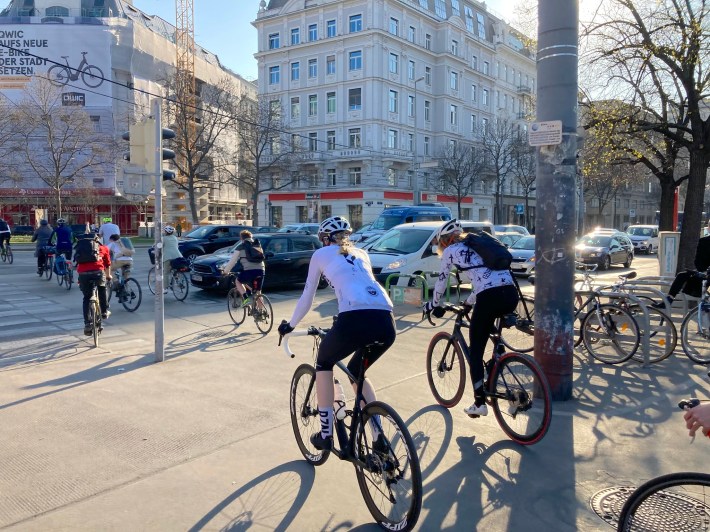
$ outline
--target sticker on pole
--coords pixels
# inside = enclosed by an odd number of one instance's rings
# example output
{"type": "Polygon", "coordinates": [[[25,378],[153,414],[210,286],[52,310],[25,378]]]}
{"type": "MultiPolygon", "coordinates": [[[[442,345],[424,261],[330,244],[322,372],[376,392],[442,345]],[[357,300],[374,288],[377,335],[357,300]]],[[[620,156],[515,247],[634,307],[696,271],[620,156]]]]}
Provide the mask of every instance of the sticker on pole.
{"type": "Polygon", "coordinates": [[[528,142],[530,146],[536,146],[559,145],[562,141],[562,120],[555,120],[553,121],[535,122],[531,123],[528,132],[528,142]]]}

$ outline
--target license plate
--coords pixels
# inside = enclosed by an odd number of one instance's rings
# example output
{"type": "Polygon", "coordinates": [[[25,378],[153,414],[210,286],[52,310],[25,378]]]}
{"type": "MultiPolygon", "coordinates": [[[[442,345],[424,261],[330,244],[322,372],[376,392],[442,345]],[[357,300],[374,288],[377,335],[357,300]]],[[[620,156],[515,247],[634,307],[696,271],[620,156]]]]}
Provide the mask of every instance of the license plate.
{"type": "Polygon", "coordinates": [[[203,280],[202,276],[197,274],[192,274],[191,277],[192,280],[197,281],[199,282],[203,280]]]}

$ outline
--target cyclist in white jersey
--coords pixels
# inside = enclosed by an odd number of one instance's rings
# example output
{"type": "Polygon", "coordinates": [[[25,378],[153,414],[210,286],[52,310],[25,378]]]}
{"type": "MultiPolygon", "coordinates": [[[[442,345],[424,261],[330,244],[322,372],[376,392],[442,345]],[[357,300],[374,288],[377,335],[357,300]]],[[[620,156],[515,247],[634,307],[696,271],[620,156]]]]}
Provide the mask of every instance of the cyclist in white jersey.
{"type": "MultiPolygon", "coordinates": [[[[348,370],[358,379],[363,346],[377,342],[383,344],[370,351],[369,365],[375,362],[395,341],[396,329],[392,312],[392,302],[384,290],[374,278],[369,257],[366,251],[353,246],[348,237],[352,231],[349,222],[344,217],[334,216],[320,223],[318,236],[325,246],[314,252],[311,259],[306,285],[289,322],[283,322],[278,329],[281,336],[290,333],[310,310],[321,276],[325,277],[335,291],[338,302],[338,315],[332,328],[321,342],[316,363],[316,385],[321,427],[321,431],[311,436],[311,442],[318,450],[331,449],[333,444],[333,406],[334,396],[333,367],[336,362],[355,352],[348,365],[348,370]]],[[[364,379],[363,394],[368,403],[377,399],[374,389],[369,379],[364,379]]],[[[375,447],[380,436],[373,425],[375,447]]]]}

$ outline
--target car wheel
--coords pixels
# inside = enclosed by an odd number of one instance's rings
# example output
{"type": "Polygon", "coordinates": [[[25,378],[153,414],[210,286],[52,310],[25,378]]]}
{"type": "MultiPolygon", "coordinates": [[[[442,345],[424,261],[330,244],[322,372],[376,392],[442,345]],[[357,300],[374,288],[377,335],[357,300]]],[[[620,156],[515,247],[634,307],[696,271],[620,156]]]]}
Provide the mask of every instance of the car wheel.
{"type": "Polygon", "coordinates": [[[603,258],[600,268],[602,270],[607,270],[610,268],[611,264],[611,260],[609,256],[608,255],[603,258]]]}
{"type": "Polygon", "coordinates": [[[623,263],[623,265],[625,268],[629,268],[631,265],[633,258],[634,257],[630,254],[627,254],[627,261],[623,263]]]}
{"type": "Polygon", "coordinates": [[[194,251],[190,251],[185,258],[189,261],[190,265],[201,255],[198,252],[194,251]]]}

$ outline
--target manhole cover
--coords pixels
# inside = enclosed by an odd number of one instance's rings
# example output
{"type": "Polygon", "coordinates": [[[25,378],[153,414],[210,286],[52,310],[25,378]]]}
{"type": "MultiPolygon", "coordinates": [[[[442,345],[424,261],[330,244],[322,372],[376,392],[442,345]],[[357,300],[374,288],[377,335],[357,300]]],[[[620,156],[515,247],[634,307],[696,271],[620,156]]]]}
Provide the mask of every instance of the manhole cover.
{"type": "MultiPolygon", "coordinates": [[[[704,500],[700,500],[684,493],[662,490],[655,493],[644,501],[636,511],[632,531],[665,532],[705,531],[710,530],[710,508],[704,500]]],[[[622,508],[627,499],[636,488],[632,486],[611,487],[600,491],[593,495],[589,504],[598,516],[616,529],[622,508]]]]}

